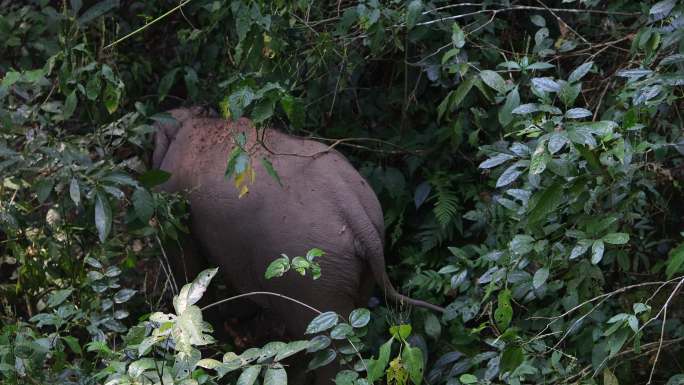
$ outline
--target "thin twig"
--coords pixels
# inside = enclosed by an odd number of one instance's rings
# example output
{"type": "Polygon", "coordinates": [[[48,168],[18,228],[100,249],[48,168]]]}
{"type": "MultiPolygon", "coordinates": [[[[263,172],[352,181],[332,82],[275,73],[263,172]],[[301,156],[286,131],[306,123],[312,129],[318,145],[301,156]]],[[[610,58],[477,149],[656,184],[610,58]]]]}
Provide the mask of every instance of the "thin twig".
{"type": "Polygon", "coordinates": [[[180,9],[192,0],[185,0],[179,4],[155,19],[139,28],[118,39],[104,47],[103,49],[106,49],[118,44],[123,41],[140,32],[146,29],[152,25],[172,14],[174,12],[180,9]]]}

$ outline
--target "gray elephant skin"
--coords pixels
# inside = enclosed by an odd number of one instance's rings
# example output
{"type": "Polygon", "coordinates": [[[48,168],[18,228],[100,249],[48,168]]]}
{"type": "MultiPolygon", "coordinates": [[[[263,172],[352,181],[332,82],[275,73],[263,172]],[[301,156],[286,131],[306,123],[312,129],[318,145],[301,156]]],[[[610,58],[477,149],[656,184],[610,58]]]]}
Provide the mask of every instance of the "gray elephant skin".
{"type": "MultiPolygon", "coordinates": [[[[319,142],[289,135],[273,129],[256,130],[249,120],[242,118],[234,122],[204,115],[196,108],[169,110],[176,122],[157,123],[152,166],[171,173],[171,177],[159,188],[169,192],[186,192],[190,205],[190,233],[210,266],[218,266],[224,281],[235,294],[262,291],[276,292],[303,302],[322,311],[334,311],[346,318],[354,308],[367,306],[374,282],[379,285],[388,299],[408,305],[419,306],[441,311],[437,306],[401,295],[392,287],[385,271],[383,214],[377,198],[370,186],[343,155],[319,142]],[[247,139],[246,149],[250,152],[256,177],[247,194],[240,198],[232,179],[225,177],[227,161],[237,133],[244,133],[247,139]],[[269,264],[283,253],[291,257],[304,254],[312,248],[321,248],[326,254],[318,259],[322,274],[318,280],[292,272],[286,273],[283,277],[266,280],[264,274],[269,264]],[[269,158],[283,185],[268,174],[259,161],[263,157],[269,158]]],[[[316,314],[307,308],[275,296],[252,296],[251,300],[283,321],[287,336],[301,337],[308,323],[316,314]]],[[[181,276],[193,277],[203,266],[203,259],[192,253],[186,253],[181,276]]]]}

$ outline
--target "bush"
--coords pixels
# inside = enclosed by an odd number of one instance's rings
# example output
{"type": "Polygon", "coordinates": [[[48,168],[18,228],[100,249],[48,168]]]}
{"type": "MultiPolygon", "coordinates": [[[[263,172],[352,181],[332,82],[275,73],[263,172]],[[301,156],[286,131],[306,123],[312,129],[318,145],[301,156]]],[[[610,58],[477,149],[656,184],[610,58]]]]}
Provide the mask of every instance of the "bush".
{"type": "MultiPolygon", "coordinates": [[[[150,191],[165,175],[148,169],[151,122],[169,118],[158,112],[179,104],[215,105],[225,118],[250,117],[260,127],[269,125],[321,140],[344,152],[361,170],[382,201],[387,231],[387,259],[394,264],[392,275],[411,294],[447,306],[444,316],[416,310],[408,330],[404,315],[382,306],[375,309],[367,334],[357,336],[373,357],[366,375],[355,354],[343,355],[350,366],[337,377],[338,385],[385,377],[388,383],[470,384],[475,383],[681,383],[684,330],[680,296],[684,280],[683,202],[684,148],[680,102],[683,73],[682,4],[678,1],[543,1],[456,3],[418,0],[349,2],[275,1],[84,1],[0,3],[0,173],[0,287],[3,309],[0,339],[0,378],[10,383],[97,383],[119,375],[143,374],[156,359],[173,368],[180,353],[192,358],[184,381],[217,382],[216,361],[198,366],[197,353],[167,346],[148,355],[130,349],[164,325],[156,312],[168,312],[168,297],[179,292],[166,277],[162,242],[172,242],[184,229],[185,204],[181,198],[150,191]],[[143,273],[159,272],[165,285],[141,286],[143,273]]],[[[280,384],[281,368],[273,360],[268,373],[280,384]]],[[[237,182],[248,168],[234,169],[228,170],[237,182]]],[[[320,353],[319,363],[332,359],[332,353],[320,353]]]]}

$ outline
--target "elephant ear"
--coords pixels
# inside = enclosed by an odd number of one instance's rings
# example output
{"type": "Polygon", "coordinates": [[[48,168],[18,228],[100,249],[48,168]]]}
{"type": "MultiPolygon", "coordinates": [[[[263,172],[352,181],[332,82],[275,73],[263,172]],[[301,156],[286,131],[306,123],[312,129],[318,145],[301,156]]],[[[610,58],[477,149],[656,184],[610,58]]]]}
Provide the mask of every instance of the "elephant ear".
{"type": "Polygon", "coordinates": [[[183,286],[178,295],[174,297],[173,302],[176,314],[181,314],[190,306],[196,303],[201,299],[213,277],[217,274],[218,268],[203,270],[192,282],[183,286]]]}

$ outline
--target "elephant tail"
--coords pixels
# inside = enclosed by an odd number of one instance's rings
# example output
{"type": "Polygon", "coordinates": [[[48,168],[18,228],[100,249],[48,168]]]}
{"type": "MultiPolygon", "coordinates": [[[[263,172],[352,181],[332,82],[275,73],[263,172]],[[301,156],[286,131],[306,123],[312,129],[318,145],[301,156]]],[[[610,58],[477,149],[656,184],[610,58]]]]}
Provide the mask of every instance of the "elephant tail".
{"type": "Polygon", "coordinates": [[[369,264],[376,283],[381,287],[388,298],[399,304],[406,304],[431,310],[436,312],[445,313],[444,308],[426,301],[415,299],[402,294],[397,291],[392,284],[386,271],[383,249],[383,243],[377,231],[362,232],[358,235],[365,244],[363,248],[368,259],[369,264]]]}

